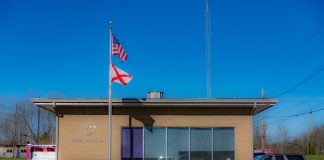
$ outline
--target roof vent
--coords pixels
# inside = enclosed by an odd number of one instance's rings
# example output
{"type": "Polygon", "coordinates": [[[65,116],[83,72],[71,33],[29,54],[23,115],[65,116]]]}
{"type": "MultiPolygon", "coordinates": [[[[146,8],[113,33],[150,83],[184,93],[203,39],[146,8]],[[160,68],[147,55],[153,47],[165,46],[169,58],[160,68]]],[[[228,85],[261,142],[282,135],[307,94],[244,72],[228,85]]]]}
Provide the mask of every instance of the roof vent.
{"type": "Polygon", "coordinates": [[[163,92],[159,91],[151,91],[147,92],[147,98],[164,99],[163,98],[163,92]]]}

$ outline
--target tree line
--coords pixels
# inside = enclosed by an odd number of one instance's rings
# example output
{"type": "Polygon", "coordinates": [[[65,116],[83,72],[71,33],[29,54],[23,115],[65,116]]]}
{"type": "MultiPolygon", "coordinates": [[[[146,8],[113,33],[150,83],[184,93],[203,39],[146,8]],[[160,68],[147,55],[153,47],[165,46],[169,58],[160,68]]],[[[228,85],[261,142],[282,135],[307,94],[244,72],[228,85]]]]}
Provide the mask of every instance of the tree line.
{"type": "MultiPolygon", "coordinates": [[[[272,140],[268,137],[267,139],[268,143],[266,147],[277,153],[292,153],[303,154],[308,155],[306,154],[313,155],[324,154],[324,124],[323,124],[319,126],[313,127],[302,134],[298,136],[291,138],[288,137],[288,131],[286,125],[282,123],[281,122],[278,126],[276,135],[276,139],[272,140]]],[[[254,126],[254,134],[253,139],[255,148],[261,148],[262,138],[261,134],[262,130],[259,126],[254,126]]]]}
{"type": "Polygon", "coordinates": [[[55,144],[55,117],[54,113],[52,113],[42,108],[35,106],[31,101],[31,95],[29,98],[22,100],[16,100],[9,103],[11,104],[0,104],[1,111],[0,112],[0,144],[5,145],[21,145],[29,143],[34,144],[55,144]]]}

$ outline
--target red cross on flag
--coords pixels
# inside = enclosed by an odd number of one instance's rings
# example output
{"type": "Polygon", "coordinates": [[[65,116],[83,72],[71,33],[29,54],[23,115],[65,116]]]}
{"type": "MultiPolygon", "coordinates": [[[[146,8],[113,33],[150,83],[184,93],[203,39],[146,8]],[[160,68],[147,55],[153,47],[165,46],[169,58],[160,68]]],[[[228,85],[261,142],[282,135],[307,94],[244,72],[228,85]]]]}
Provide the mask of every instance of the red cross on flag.
{"type": "Polygon", "coordinates": [[[129,74],[122,70],[118,68],[114,65],[112,63],[112,76],[111,81],[114,82],[119,83],[123,85],[127,85],[132,79],[133,77],[129,74]]]}

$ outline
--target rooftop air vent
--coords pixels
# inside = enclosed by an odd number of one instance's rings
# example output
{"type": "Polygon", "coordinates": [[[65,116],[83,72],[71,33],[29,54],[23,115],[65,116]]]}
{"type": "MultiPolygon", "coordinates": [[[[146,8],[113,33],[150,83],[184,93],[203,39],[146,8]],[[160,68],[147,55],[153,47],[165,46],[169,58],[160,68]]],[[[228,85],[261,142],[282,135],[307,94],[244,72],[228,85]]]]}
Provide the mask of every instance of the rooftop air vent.
{"type": "Polygon", "coordinates": [[[164,99],[163,98],[163,92],[159,91],[151,91],[147,92],[147,98],[164,99]]]}

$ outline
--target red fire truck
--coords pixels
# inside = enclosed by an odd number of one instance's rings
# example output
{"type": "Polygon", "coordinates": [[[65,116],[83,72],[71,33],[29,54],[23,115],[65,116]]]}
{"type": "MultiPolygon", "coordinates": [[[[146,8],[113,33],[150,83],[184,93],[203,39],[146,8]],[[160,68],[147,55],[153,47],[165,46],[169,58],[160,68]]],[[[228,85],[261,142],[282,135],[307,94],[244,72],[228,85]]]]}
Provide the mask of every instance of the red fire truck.
{"type": "Polygon", "coordinates": [[[56,158],[56,146],[54,145],[27,145],[26,148],[26,160],[55,160],[56,158]]]}

